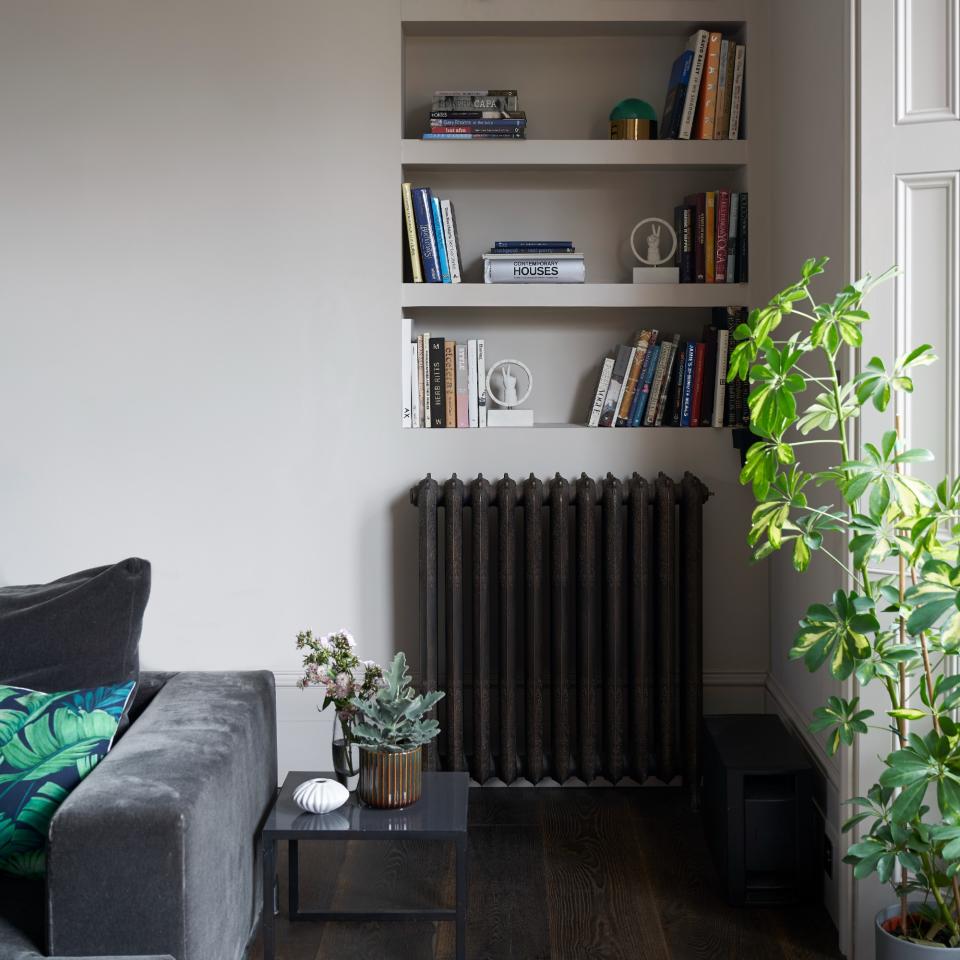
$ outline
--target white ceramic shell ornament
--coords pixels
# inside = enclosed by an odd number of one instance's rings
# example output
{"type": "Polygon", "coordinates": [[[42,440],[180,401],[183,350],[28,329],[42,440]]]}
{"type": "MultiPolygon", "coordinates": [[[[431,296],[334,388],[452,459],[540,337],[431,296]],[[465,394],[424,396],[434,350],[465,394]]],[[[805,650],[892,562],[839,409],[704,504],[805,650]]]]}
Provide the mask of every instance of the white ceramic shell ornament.
{"type": "Polygon", "coordinates": [[[326,814],[341,807],[349,799],[349,793],[345,786],[334,780],[319,778],[305,780],[294,790],[293,799],[302,810],[315,814],[326,814]]]}

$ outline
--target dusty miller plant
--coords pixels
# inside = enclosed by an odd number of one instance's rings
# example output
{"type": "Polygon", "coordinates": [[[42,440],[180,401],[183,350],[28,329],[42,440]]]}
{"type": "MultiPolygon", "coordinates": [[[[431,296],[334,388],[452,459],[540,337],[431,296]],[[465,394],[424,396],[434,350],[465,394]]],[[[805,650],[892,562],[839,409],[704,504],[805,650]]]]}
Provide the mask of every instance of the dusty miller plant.
{"type": "Polygon", "coordinates": [[[354,742],[364,747],[387,752],[397,752],[407,750],[428,742],[439,734],[439,725],[436,720],[425,716],[444,695],[443,691],[432,691],[420,696],[414,694],[407,668],[405,655],[400,651],[384,673],[382,686],[369,698],[353,697],[352,704],[356,711],[352,730],[354,742]]]}
{"type": "Polygon", "coordinates": [[[858,879],[877,873],[882,882],[892,884],[901,903],[900,916],[887,928],[902,937],[930,944],[960,946],[960,726],[955,718],[960,701],[960,678],[952,661],[960,646],[960,480],[946,478],[934,488],[909,472],[911,464],[934,459],[927,449],[904,449],[890,403],[895,394],[914,391],[913,369],[936,360],[929,344],[910,349],[889,368],[880,357],[871,358],[851,380],[839,375],[841,352],[862,348],[862,325],[870,319],[862,301],[873,285],[891,275],[863,278],[842,289],[830,303],[815,303],[808,285],[827,263],[825,258],[805,262],[799,280],[778,294],[735,330],[728,376],[750,379],[751,428],[758,438],[748,451],[740,482],[752,486],[756,501],[748,540],[756,560],[789,548],[796,571],[805,571],[814,552],[843,571],[843,587],[809,607],[799,625],[790,657],[803,660],[811,672],[826,667],[839,682],[854,676],[860,685],[880,683],[890,704],[884,715],[861,707],[858,698],[832,697],[814,713],[813,732],[827,732],[831,754],[876,727],[893,735],[897,747],[882,758],[886,769],[866,794],[849,800],[857,812],[843,825],[846,832],[859,823],[861,839],[850,846],[845,857],[858,879]],[[863,437],[860,452],[853,446],[851,424],[867,404],[891,415],[891,427],[878,438],[863,437]],[[806,447],[815,444],[835,452],[829,469],[806,471],[799,460],[806,447]],[[788,315],[803,328],[784,341],[774,334],[788,315]],[[841,535],[846,548],[832,551],[828,533],[841,535]],[[907,900],[923,902],[908,911],[907,900]]]}

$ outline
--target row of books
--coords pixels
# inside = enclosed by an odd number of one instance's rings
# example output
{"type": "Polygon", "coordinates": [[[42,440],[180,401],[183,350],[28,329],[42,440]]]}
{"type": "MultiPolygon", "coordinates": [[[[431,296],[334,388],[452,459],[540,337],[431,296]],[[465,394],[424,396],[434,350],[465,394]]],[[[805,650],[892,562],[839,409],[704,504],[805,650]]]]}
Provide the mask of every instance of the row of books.
{"type": "Polygon", "coordinates": [[[640,331],[631,343],[621,345],[604,360],[587,423],[592,427],[654,427],[667,426],[690,427],[737,427],[749,425],[748,384],[741,380],[727,381],[728,353],[733,329],[746,319],[746,307],[714,308],[711,324],[705,327],[700,341],[685,340],[678,334],[668,338],[655,329],[640,331]]]}
{"type": "Polygon", "coordinates": [[[677,240],[676,265],[679,269],[679,282],[684,283],[744,283],[748,281],[748,193],[716,190],[686,196],[682,205],[675,207],[674,211],[677,240]]]}
{"type": "Polygon", "coordinates": [[[486,408],[486,374],[485,341],[481,338],[459,342],[425,333],[412,338],[412,321],[406,317],[402,320],[401,349],[402,424],[403,428],[483,428],[487,427],[486,408]]]}
{"type": "Polygon", "coordinates": [[[429,123],[431,130],[423,135],[423,139],[525,139],[526,113],[520,110],[517,90],[440,90],[433,93],[429,123]]]}
{"type": "Polygon", "coordinates": [[[485,283],[585,283],[585,266],[583,253],[578,253],[570,240],[509,240],[495,242],[494,246],[483,257],[485,283]]]}
{"type": "Polygon", "coordinates": [[[455,214],[452,202],[448,199],[442,200],[434,196],[429,187],[413,187],[411,183],[402,183],[402,203],[411,276],[414,282],[461,283],[461,254],[455,214]]]}
{"type": "Polygon", "coordinates": [[[745,45],[723,37],[721,33],[701,29],[691,35],[686,49],[673,63],[659,129],[659,139],[739,139],[741,130],[745,59],[745,45]]]}

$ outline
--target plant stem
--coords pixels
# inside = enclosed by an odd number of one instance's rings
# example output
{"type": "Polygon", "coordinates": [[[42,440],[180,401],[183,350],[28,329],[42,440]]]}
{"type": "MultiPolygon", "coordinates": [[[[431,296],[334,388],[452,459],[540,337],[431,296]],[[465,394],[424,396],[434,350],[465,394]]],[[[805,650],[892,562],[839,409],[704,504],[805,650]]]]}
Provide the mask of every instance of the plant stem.
{"type": "Polygon", "coordinates": [[[942,918],[949,927],[954,936],[960,936],[960,930],[951,910],[947,907],[935,878],[935,869],[930,854],[921,854],[924,865],[924,872],[930,879],[930,889],[940,909],[942,918]]]}

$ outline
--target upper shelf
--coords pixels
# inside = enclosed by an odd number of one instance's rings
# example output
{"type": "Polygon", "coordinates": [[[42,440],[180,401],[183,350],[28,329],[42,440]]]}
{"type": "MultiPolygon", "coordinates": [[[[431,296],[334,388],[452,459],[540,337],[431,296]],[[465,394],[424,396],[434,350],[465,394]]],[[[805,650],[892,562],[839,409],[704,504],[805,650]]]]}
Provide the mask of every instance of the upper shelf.
{"type": "Polygon", "coordinates": [[[752,304],[749,284],[642,284],[620,283],[546,284],[496,284],[474,283],[449,284],[427,283],[403,283],[402,288],[402,307],[471,308],[582,308],[705,307],[752,304]]]}
{"type": "Polygon", "coordinates": [[[401,161],[405,167],[426,171],[441,169],[507,169],[511,168],[633,169],[735,168],[747,164],[747,141],[702,141],[662,140],[640,141],[582,140],[437,140],[405,139],[401,142],[401,161]]]}

